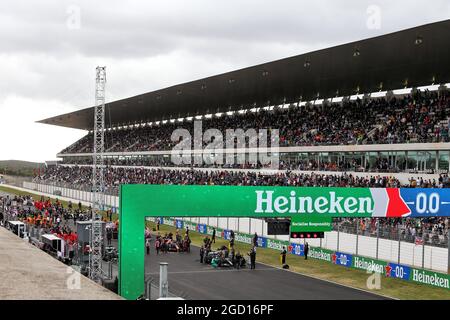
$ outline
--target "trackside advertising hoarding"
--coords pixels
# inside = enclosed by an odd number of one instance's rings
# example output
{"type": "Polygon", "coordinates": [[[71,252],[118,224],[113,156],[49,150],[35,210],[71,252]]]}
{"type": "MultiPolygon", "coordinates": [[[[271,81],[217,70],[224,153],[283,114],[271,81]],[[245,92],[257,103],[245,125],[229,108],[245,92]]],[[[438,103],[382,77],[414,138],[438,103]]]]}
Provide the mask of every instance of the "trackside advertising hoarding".
{"type": "Polygon", "coordinates": [[[290,217],[307,214],[320,215],[332,217],[413,217],[450,216],[450,189],[416,188],[356,188],[308,187],[256,187],[222,186],[148,185],[122,185],[122,193],[127,190],[125,194],[133,194],[125,211],[138,211],[151,212],[151,216],[174,217],[206,217],[210,216],[221,217],[290,217]]]}

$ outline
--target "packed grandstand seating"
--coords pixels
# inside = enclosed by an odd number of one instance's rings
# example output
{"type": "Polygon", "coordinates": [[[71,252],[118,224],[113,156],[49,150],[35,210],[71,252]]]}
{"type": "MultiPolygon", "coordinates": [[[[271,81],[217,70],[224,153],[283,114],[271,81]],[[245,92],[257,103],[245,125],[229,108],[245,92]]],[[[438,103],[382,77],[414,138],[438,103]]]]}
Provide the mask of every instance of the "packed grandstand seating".
{"type": "MultiPolygon", "coordinates": [[[[247,128],[262,129],[279,129],[281,147],[296,146],[325,145],[378,144],[408,143],[415,142],[448,142],[449,138],[450,94],[446,92],[417,91],[413,94],[400,97],[394,97],[389,100],[385,98],[377,98],[365,100],[357,99],[325,106],[319,105],[313,105],[267,110],[261,109],[257,112],[236,113],[202,120],[203,131],[209,128],[217,128],[223,132],[227,129],[247,128]]],[[[105,137],[105,151],[109,152],[122,151],[143,151],[170,150],[177,142],[171,141],[171,133],[178,128],[184,128],[192,132],[193,122],[188,121],[147,126],[143,126],[107,131],[105,137]]],[[[92,153],[93,135],[90,133],[66,149],[61,153],[92,153]]]]}
{"type": "MultiPolygon", "coordinates": [[[[293,160],[287,160],[279,159],[278,170],[311,171],[336,171],[347,172],[345,171],[392,173],[404,171],[399,165],[395,166],[391,164],[387,158],[380,156],[372,163],[364,163],[363,158],[343,159],[339,162],[333,161],[317,160],[312,157],[293,160]]],[[[238,169],[259,169],[270,168],[270,165],[263,165],[259,162],[254,164],[247,161],[245,164],[240,164],[236,161],[232,164],[224,164],[215,163],[209,164],[203,163],[199,165],[192,161],[191,164],[176,164],[171,160],[170,156],[165,157],[161,156],[147,156],[145,157],[130,157],[122,158],[116,157],[104,158],[104,163],[109,166],[114,166],[159,167],[189,167],[196,168],[200,167],[205,168],[238,169]]],[[[79,165],[92,165],[92,157],[65,157],[60,164],[79,165]]],[[[415,172],[411,168],[409,172],[415,172]]]]}

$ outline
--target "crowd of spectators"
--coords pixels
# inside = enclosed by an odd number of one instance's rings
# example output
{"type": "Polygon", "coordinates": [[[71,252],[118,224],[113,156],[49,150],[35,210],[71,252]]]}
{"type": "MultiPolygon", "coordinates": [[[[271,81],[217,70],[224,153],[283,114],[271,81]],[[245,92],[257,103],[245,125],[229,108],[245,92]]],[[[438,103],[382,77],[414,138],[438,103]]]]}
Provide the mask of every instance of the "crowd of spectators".
{"type": "MultiPolygon", "coordinates": [[[[449,138],[450,94],[443,92],[416,91],[416,93],[402,97],[394,97],[389,100],[385,98],[376,98],[368,100],[360,99],[327,105],[313,105],[267,110],[261,109],[257,112],[238,113],[204,119],[202,124],[203,130],[210,128],[217,128],[225,135],[226,129],[279,129],[280,141],[279,146],[338,145],[369,144],[424,142],[448,142],[449,138]]],[[[180,122],[160,124],[151,126],[143,126],[107,131],[105,135],[105,148],[106,152],[123,151],[142,151],[171,150],[178,142],[171,141],[172,132],[179,127],[189,130],[193,135],[193,121],[180,122]]],[[[94,134],[90,133],[66,149],[61,153],[85,153],[92,152],[94,134]]]]}
{"type": "Polygon", "coordinates": [[[381,238],[396,240],[400,240],[417,244],[431,244],[444,247],[448,246],[448,233],[450,221],[448,217],[431,217],[422,219],[412,218],[393,218],[387,219],[365,218],[344,218],[336,219],[334,226],[334,230],[339,230],[343,232],[368,236],[376,237],[377,235],[381,238]]]}
{"type": "MultiPolygon", "coordinates": [[[[42,229],[43,233],[51,233],[65,240],[69,247],[73,249],[77,244],[77,237],[76,233],[68,223],[68,219],[69,213],[76,221],[76,217],[71,212],[71,208],[64,208],[63,204],[57,199],[53,202],[48,198],[41,197],[40,200],[35,200],[30,196],[17,196],[11,197],[8,195],[0,197],[0,202],[2,209],[2,215],[9,220],[16,220],[24,222],[30,227],[42,229]]],[[[80,209],[74,211],[78,214],[83,214],[80,205],[80,209]]]]}
{"type": "MultiPolygon", "coordinates": [[[[429,180],[419,177],[410,179],[409,183],[403,184],[392,176],[373,175],[368,177],[361,177],[351,174],[325,174],[321,173],[299,174],[288,171],[272,174],[266,174],[262,172],[255,172],[220,170],[213,170],[209,171],[192,169],[183,170],[171,169],[117,168],[107,167],[105,171],[105,183],[108,193],[118,195],[118,185],[136,183],[141,184],[224,185],[255,186],[296,186],[319,187],[397,187],[446,188],[450,187],[450,178],[446,175],[442,175],[436,180],[429,180]]],[[[425,240],[432,240],[438,243],[444,242],[448,232],[448,218],[418,219],[357,219],[345,218],[342,225],[345,232],[356,233],[355,222],[359,221],[359,234],[376,236],[377,223],[383,224],[381,237],[394,239],[398,232],[397,228],[401,225],[403,241],[414,241],[416,236],[422,237],[422,232],[426,230],[425,240]]],[[[40,176],[35,177],[35,182],[64,184],[89,190],[91,186],[92,167],[64,166],[56,166],[49,169],[40,176]]]]}
{"type": "MultiPolygon", "coordinates": [[[[408,184],[402,184],[392,176],[373,175],[368,177],[362,177],[351,174],[297,173],[289,171],[282,171],[270,174],[265,172],[220,170],[176,169],[158,169],[111,167],[106,167],[104,171],[105,191],[112,194],[117,194],[120,184],[170,184],[193,185],[228,185],[251,186],[285,186],[334,187],[432,187],[440,188],[450,187],[450,182],[447,175],[440,175],[438,180],[434,179],[412,178],[408,184]]],[[[92,168],[85,166],[55,166],[49,168],[39,176],[34,177],[35,182],[66,185],[85,189],[89,189],[92,183],[92,168]]]]}

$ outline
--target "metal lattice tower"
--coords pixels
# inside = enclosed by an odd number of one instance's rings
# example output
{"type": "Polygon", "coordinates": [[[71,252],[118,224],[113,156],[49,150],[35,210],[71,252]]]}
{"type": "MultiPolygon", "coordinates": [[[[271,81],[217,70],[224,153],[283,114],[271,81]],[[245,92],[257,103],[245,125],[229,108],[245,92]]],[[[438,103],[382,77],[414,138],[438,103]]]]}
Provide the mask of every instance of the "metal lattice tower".
{"type": "Polygon", "coordinates": [[[90,278],[95,281],[100,281],[103,273],[101,268],[103,236],[102,233],[102,223],[99,217],[98,212],[104,208],[104,193],[105,189],[104,180],[104,164],[103,160],[104,146],[105,118],[105,95],[106,73],[106,67],[96,67],[96,74],[95,106],[94,115],[94,135],[93,158],[93,180],[92,178],[93,190],[92,223],[91,234],[91,250],[89,258],[90,267],[89,272],[90,278]]]}

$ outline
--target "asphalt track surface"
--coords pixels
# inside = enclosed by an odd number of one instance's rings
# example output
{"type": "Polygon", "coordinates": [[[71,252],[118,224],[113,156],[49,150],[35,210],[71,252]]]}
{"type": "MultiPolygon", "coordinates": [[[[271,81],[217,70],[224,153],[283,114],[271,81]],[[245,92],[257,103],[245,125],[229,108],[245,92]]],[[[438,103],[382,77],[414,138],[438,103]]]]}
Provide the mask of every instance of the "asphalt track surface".
{"type": "Polygon", "coordinates": [[[199,248],[191,245],[191,253],[176,253],[172,252],[157,255],[152,246],[150,255],[146,255],[145,263],[146,277],[152,277],[154,281],[159,282],[159,262],[165,262],[169,264],[168,269],[169,291],[174,294],[185,299],[194,300],[288,300],[379,300],[388,298],[368,292],[340,285],[265,265],[257,263],[255,270],[245,269],[236,270],[231,268],[215,269],[209,265],[200,264],[199,248]]]}

